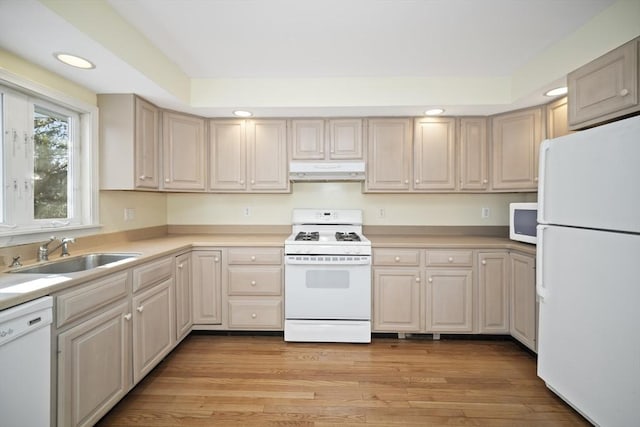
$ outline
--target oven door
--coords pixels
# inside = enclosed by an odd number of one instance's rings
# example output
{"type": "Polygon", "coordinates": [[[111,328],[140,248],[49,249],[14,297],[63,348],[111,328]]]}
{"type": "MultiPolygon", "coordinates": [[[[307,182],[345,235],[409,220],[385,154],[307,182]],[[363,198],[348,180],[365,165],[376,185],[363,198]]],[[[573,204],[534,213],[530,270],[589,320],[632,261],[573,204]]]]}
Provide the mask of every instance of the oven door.
{"type": "Polygon", "coordinates": [[[360,320],[371,320],[371,256],[325,255],[286,255],[285,260],[285,319],[360,320]]]}

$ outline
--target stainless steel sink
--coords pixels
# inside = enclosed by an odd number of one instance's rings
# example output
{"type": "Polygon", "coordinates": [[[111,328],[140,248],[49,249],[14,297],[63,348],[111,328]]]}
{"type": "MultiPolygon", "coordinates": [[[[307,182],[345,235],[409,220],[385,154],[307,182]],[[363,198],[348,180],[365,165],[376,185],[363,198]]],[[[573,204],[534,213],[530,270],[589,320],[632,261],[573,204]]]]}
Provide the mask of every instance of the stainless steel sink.
{"type": "Polygon", "coordinates": [[[9,271],[12,273],[35,274],[64,274],[85,271],[115,263],[136,258],[141,255],[137,253],[92,253],[71,258],[67,258],[43,264],[18,269],[9,271]]]}

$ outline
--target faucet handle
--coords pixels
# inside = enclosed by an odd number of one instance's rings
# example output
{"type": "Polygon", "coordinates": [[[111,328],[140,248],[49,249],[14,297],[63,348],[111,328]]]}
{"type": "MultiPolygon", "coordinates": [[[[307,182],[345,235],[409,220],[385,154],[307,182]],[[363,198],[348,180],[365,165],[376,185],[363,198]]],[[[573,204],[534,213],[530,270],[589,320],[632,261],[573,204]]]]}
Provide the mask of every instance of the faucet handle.
{"type": "Polygon", "coordinates": [[[45,248],[46,249],[50,243],[51,243],[58,238],[55,236],[51,236],[48,241],[41,244],[41,248],[45,248]]]}
{"type": "Polygon", "coordinates": [[[11,268],[20,267],[22,266],[22,263],[20,261],[21,256],[18,255],[18,256],[11,257],[13,258],[13,260],[9,267],[11,268]]]}
{"type": "Polygon", "coordinates": [[[75,243],[75,238],[62,238],[61,241],[61,243],[65,244],[70,243],[75,243]]]}

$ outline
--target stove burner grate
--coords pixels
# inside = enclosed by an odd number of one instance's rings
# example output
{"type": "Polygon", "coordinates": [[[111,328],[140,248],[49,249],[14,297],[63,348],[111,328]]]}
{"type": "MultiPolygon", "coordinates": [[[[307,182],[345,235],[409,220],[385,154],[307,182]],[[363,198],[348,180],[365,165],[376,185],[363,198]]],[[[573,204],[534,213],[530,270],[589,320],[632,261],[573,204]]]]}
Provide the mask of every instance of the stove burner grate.
{"type": "Polygon", "coordinates": [[[335,237],[337,241],[361,241],[360,237],[357,233],[353,232],[347,232],[349,233],[341,232],[335,232],[335,237]]]}
{"type": "Polygon", "coordinates": [[[297,235],[296,234],[295,241],[318,241],[319,239],[319,232],[304,232],[300,231],[297,235]]]}

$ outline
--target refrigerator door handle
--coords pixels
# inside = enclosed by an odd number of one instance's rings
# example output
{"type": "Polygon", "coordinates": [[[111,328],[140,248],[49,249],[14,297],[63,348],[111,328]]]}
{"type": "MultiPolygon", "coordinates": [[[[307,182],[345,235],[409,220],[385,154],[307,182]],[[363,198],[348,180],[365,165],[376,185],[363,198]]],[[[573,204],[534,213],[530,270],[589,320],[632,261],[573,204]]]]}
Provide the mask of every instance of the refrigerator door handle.
{"type": "Polygon", "coordinates": [[[540,148],[539,161],[539,168],[538,175],[539,179],[538,186],[538,199],[537,222],[540,223],[546,224],[547,222],[545,218],[545,204],[546,172],[546,166],[548,154],[550,148],[551,142],[550,140],[544,140],[540,148]]]}
{"type": "Polygon", "coordinates": [[[543,303],[545,298],[548,297],[548,291],[543,282],[544,272],[544,264],[543,260],[544,256],[544,232],[548,227],[547,225],[541,224],[537,226],[537,239],[536,250],[537,254],[536,261],[536,293],[538,297],[539,302],[543,303]]]}

